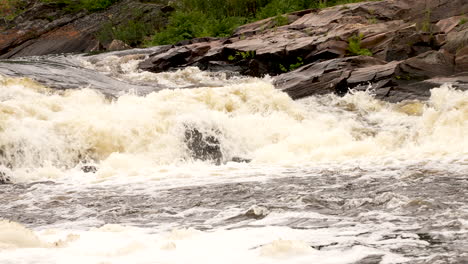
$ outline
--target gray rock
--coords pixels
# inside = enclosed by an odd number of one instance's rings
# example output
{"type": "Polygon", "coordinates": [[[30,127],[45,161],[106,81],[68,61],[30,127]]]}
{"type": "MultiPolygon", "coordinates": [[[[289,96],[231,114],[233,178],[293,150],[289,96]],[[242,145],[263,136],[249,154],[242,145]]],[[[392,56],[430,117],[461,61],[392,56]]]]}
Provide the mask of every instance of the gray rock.
{"type": "Polygon", "coordinates": [[[114,39],[109,45],[107,48],[108,51],[116,51],[123,50],[131,48],[131,47],[124,42],[120,40],[116,40],[114,39]]]}
{"type": "Polygon", "coordinates": [[[11,179],[10,178],[5,172],[1,171],[0,172],[0,184],[9,184],[11,183],[11,179]]]}
{"type": "Polygon", "coordinates": [[[216,136],[216,131],[210,131],[214,133],[206,133],[200,132],[200,130],[194,127],[186,126],[186,129],[184,133],[185,141],[188,150],[192,158],[196,160],[208,161],[213,162],[218,165],[222,163],[223,159],[223,156],[219,139],[216,136]]]}

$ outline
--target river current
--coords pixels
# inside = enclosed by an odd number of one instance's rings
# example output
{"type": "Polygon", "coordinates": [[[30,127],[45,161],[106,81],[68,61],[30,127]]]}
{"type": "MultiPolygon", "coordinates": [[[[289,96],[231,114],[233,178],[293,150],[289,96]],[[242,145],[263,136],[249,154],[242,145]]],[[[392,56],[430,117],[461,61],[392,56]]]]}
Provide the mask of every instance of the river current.
{"type": "Polygon", "coordinates": [[[230,73],[203,72],[195,67],[157,74],[138,70],[138,64],[154,50],[146,49],[87,56],[79,55],[35,57],[0,61],[0,183],[0,222],[0,264],[37,263],[94,263],[98,264],[139,263],[269,263],[353,263],[357,264],[390,263],[468,263],[468,91],[454,90],[449,83],[432,90],[428,101],[409,101],[393,104],[375,99],[370,91],[353,91],[342,97],[334,95],[314,96],[295,101],[273,86],[271,78],[249,78],[230,73]],[[186,129],[195,129],[205,136],[215,138],[223,157],[220,164],[195,159],[187,144],[186,129]]]}

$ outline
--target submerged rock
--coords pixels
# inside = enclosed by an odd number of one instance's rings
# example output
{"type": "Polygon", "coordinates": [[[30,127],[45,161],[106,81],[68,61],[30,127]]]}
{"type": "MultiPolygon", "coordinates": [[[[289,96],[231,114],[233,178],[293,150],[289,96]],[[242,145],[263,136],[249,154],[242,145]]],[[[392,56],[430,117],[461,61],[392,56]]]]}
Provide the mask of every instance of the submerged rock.
{"type": "Polygon", "coordinates": [[[11,179],[10,178],[5,172],[1,171],[0,172],[0,184],[9,184],[11,183],[11,179]]]}
{"type": "Polygon", "coordinates": [[[202,132],[198,129],[194,127],[186,126],[184,134],[184,140],[190,155],[194,160],[198,160],[212,162],[217,165],[220,165],[228,161],[236,162],[241,163],[247,163],[251,161],[250,159],[235,156],[231,158],[228,157],[223,154],[221,146],[221,143],[219,139],[220,133],[218,130],[214,129],[206,132],[202,132]]]}
{"type": "Polygon", "coordinates": [[[81,169],[83,172],[88,173],[96,173],[98,169],[97,168],[96,166],[90,165],[84,165],[86,166],[82,166],[81,169]]]}
{"type": "Polygon", "coordinates": [[[191,127],[187,127],[184,134],[185,138],[185,142],[191,157],[196,160],[207,161],[213,162],[218,165],[222,163],[223,159],[223,155],[222,153],[219,139],[216,136],[201,132],[199,129],[191,127]]]}

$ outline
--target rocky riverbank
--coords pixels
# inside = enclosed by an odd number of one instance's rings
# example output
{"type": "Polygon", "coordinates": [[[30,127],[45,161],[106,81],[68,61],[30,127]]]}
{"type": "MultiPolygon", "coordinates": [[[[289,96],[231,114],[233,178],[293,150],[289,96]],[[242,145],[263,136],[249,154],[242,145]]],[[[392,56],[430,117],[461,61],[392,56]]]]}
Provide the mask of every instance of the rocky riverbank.
{"type": "Polygon", "coordinates": [[[166,25],[169,13],[173,10],[167,4],[167,0],[146,1],[122,0],[101,11],[93,12],[83,9],[74,10],[59,2],[53,2],[29,0],[23,12],[14,19],[7,23],[0,21],[0,59],[4,59],[27,56],[66,53],[98,52],[130,48],[129,44],[140,44],[132,42],[140,41],[143,35],[156,31],[166,25]],[[124,41],[129,42],[124,45],[124,41]]]}
{"type": "MultiPolygon", "coordinates": [[[[399,0],[383,0],[342,5],[323,9],[305,10],[263,20],[239,27],[229,38],[204,38],[182,41],[175,45],[164,46],[139,65],[141,69],[154,72],[169,71],[189,66],[196,66],[204,70],[215,71],[235,71],[245,75],[257,76],[272,75],[277,88],[282,89],[295,99],[317,94],[335,93],[344,94],[351,88],[359,90],[372,89],[377,98],[393,102],[416,99],[427,99],[430,89],[447,82],[459,89],[468,90],[468,4],[463,0],[433,0],[421,1],[399,0]]],[[[145,2],[124,0],[103,11],[95,13],[81,12],[72,14],[62,13],[48,3],[38,3],[14,20],[14,26],[5,26],[0,41],[0,58],[5,58],[56,53],[101,51],[127,48],[125,44],[109,37],[103,37],[106,27],[124,25],[130,21],[141,21],[146,26],[163,27],[167,22],[167,14],[173,11],[164,1],[145,2]]]]}
{"type": "Polygon", "coordinates": [[[429,90],[447,82],[453,83],[454,87],[468,90],[468,24],[466,20],[468,5],[464,0],[423,1],[388,0],[373,2],[365,2],[343,5],[320,10],[307,10],[287,15],[288,25],[278,26],[276,17],[240,27],[229,39],[198,39],[170,47],[152,55],[149,59],[141,64],[141,69],[158,72],[189,66],[196,66],[208,70],[235,70],[251,76],[275,75],[275,85],[296,99],[316,94],[335,92],[340,94],[346,93],[349,88],[374,90],[378,98],[394,102],[409,99],[426,99],[429,95],[429,90]]]}

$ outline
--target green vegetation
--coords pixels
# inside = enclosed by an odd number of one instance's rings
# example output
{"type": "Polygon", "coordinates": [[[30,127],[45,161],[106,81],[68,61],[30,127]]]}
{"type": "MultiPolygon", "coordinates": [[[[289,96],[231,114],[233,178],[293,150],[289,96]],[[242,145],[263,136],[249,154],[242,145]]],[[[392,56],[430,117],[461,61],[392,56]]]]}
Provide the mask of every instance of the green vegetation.
{"type": "Polygon", "coordinates": [[[113,4],[120,0],[40,0],[43,2],[52,4],[56,5],[61,9],[67,12],[73,13],[78,12],[82,10],[87,10],[90,12],[94,12],[106,9],[113,4]]]}
{"type": "Polygon", "coordinates": [[[350,37],[348,40],[348,50],[349,54],[355,56],[360,55],[371,56],[373,55],[371,51],[368,49],[361,48],[361,41],[363,37],[363,35],[361,34],[350,37]]]}
{"type": "Polygon", "coordinates": [[[278,27],[286,25],[289,23],[288,17],[285,15],[277,15],[273,20],[275,23],[275,27],[278,27]]]}
{"type": "Polygon", "coordinates": [[[137,46],[142,44],[143,39],[149,35],[153,34],[155,31],[155,27],[150,24],[132,20],[129,20],[124,23],[114,26],[113,22],[108,22],[103,25],[102,29],[98,32],[96,36],[98,40],[102,43],[109,43],[115,39],[120,40],[131,46],[137,46]]]}
{"type": "Polygon", "coordinates": [[[255,58],[256,54],[256,51],[238,51],[234,54],[236,55],[229,55],[228,58],[229,61],[237,62],[239,61],[251,59],[255,58]]]}
{"type": "Polygon", "coordinates": [[[182,11],[176,11],[171,14],[168,25],[166,29],[153,36],[149,44],[156,45],[173,44],[182,40],[209,36],[224,37],[229,36],[236,27],[248,21],[244,18],[240,17],[219,17],[221,18],[212,17],[200,11],[195,10],[195,11],[186,12],[182,11]]]}
{"type": "Polygon", "coordinates": [[[287,67],[281,64],[279,64],[279,69],[283,72],[287,72],[292,71],[300,67],[304,64],[303,59],[301,57],[297,57],[297,59],[296,63],[291,64],[287,67]]]}
{"type": "Polygon", "coordinates": [[[428,8],[425,12],[425,17],[421,24],[421,30],[424,32],[431,32],[432,29],[431,24],[431,10],[429,9],[428,8]]]}
{"type": "Polygon", "coordinates": [[[364,0],[255,0],[179,0],[172,3],[176,11],[170,14],[168,26],[155,35],[145,44],[149,46],[154,45],[174,44],[182,40],[203,37],[228,37],[238,27],[244,24],[271,17],[273,17],[276,27],[288,24],[288,18],[282,14],[312,8],[322,8],[342,4],[361,2],[364,0]]]}
{"type": "Polygon", "coordinates": [[[466,17],[462,17],[464,18],[461,18],[458,25],[462,25],[466,23],[467,21],[468,23],[468,19],[466,17]]]}
{"type": "Polygon", "coordinates": [[[0,17],[5,23],[12,20],[21,13],[22,13],[27,4],[25,1],[17,0],[0,0],[0,17]]]}
{"type": "MultiPolygon", "coordinates": [[[[63,11],[67,13],[75,13],[84,10],[86,10],[90,12],[94,12],[106,9],[113,4],[120,0],[38,0],[41,2],[46,3],[52,5],[59,10],[63,11]]],[[[36,1],[16,0],[0,0],[0,18],[5,22],[11,21],[23,12],[27,6],[32,4],[36,1]]],[[[56,18],[52,17],[43,17],[50,21],[54,20],[56,18]]]]}

